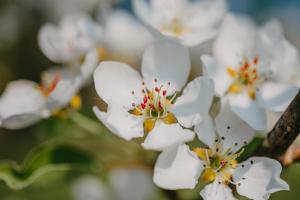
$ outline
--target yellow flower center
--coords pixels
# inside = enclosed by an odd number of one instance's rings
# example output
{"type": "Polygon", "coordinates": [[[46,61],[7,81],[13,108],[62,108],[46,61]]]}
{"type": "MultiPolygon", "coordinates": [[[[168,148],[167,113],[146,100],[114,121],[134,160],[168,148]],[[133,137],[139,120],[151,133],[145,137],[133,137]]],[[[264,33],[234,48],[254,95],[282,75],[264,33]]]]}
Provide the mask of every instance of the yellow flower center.
{"type": "Polygon", "coordinates": [[[183,24],[179,18],[175,17],[168,23],[166,23],[161,26],[160,30],[163,32],[165,32],[178,37],[182,35],[187,32],[189,32],[189,29],[183,25],[183,24]]]}
{"type": "Polygon", "coordinates": [[[192,151],[200,158],[200,160],[204,161],[204,169],[201,175],[201,179],[205,182],[210,182],[214,181],[218,176],[222,182],[222,183],[226,184],[233,183],[232,180],[232,175],[233,171],[238,165],[238,163],[236,159],[243,153],[243,149],[239,152],[235,153],[231,152],[231,148],[224,150],[223,151],[221,141],[220,143],[217,139],[214,148],[210,149],[204,148],[196,148],[192,151]]]}
{"type": "Polygon", "coordinates": [[[237,70],[231,67],[227,67],[227,72],[233,79],[233,81],[229,87],[227,91],[229,93],[239,93],[243,91],[243,90],[247,90],[248,95],[251,99],[255,100],[256,98],[256,91],[255,87],[259,80],[259,78],[257,70],[259,61],[259,57],[255,57],[251,62],[246,57],[244,60],[241,64],[237,70]]]}
{"type": "MultiPolygon", "coordinates": [[[[144,117],[144,131],[145,133],[149,133],[155,126],[156,120],[160,120],[166,124],[170,124],[177,123],[177,119],[176,118],[169,110],[171,106],[174,102],[176,96],[176,92],[173,96],[168,96],[167,93],[169,85],[170,87],[170,82],[169,82],[167,87],[165,90],[163,85],[159,87],[154,87],[153,89],[149,90],[145,88],[145,84],[143,82],[142,86],[143,86],[142,90],[143,96],[142,101],[137,104],[136,103],[132,103],[133,108],[128,112],[131,113],[131,114],[144,117]]],[[[132,95],[134,96],[136,92],[132,91],[132,95]]],[[[154,82],[157,82],[156,78],[154,82]]]]}

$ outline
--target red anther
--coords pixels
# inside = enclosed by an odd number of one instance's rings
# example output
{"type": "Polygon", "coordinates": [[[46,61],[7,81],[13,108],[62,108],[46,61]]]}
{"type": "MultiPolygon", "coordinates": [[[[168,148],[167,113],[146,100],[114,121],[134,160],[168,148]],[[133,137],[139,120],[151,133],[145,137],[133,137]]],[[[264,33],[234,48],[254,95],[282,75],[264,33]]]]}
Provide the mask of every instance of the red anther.
{"type": "Polygon", "coordinates": [[[258,71],[255,69],[254,68],[252,72],[255,73],[258,71]]]}
{"type": "Polygon", "coordinates": [[[162,92],[163,96],[165,96],[167,92],[166,90],[163,90],[163,94],[162,92]]]}
{"type": "Polygon", "coordinates": [[[220,163],[223,168],[227,163],[227,161],[221,161],[220,163]]]}
{"type": "Polygon", "coordinates": [[[148,100],[148,99],[145,95],[143,99],[144,104],[146,104],[148,100]]]}
{"type": "Polygon", "coordinates": [[[151,98],[149,95],[148,97],[149,101],[151,98]]]}
{"type": "Polygon", "coordinates": [[[146,105],[145,104],[141,104],[141,108],[144,109],[145,109],[146,105]]]}
{"type": "Polygon", "coordinates": [[[50,85],[50,88],[49,86],[48,90],[49,95],[56,87],[58,83],[61,79],[61,78],[60,74],[56,74],[50,85]]]}
{"type": "Polygon", "coordinates": [[[246,70],[249,66],[249,63],[247,62],[245,62],[241,69],[242,71],[246,70]]]}
{"type": "Polygon", "coordinates": [[[155,110],[155,106],[153,104],[149,104],[149,107],[153,110],[155,110]]]}
{"type": "Polygon", "coordinates": [[[160,100],[158,104],[161,109],[163,109],[161,102],[160,103],[160,100]]]}
{"type": "Polygon", "coordinates": [[[160,91],[160,88],[156,87],[155,86],[155,91],[158,92],[160,91]]]}
{"type": "Polygon", "coordinates": [[[259,60],[260,59],[256,56],[253,60],[253,62],[256,66],[258,64],[259,60]]]}
{"type": "Polygon", "coordinates": [[[243,74],[246,79],[247,77],[248,79],[249,75],[247,72],[243,72],[245,73],[243,74]]]}

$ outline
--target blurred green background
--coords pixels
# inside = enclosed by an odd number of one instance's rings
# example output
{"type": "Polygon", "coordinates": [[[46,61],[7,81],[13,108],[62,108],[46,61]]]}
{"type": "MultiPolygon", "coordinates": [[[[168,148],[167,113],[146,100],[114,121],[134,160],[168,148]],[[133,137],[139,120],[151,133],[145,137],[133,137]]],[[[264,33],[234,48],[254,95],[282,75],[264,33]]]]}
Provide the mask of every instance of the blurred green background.
{"type": "MultiPolygon", "coordinates": [[[[125,163],[155,159],[156,153],[143,151],[136,141],[130,142],[125,142],[109,133],[99,125],[99,134],[90,132],[79,126],[71,119],[48,119],[30,128],[17,131],[9,131],[0,129],[0,160],[11,160],[22,163],[28,153],[42,144],[52,144],[67,143],[89,153],[95,158],[98,171],[94,169],[87,171],[79,169],[71,172],[52,172],[39,179],[31,186],[19,191],[10,189],[1,181],[0,185],[0,200],[66,200],[71,199],[70,186],[72,180],[80,174],[91,173],[100,177],[103,163],[120,160],[125,163]],[[106,152],[114,152],[113,156],[106,152]]],[[[37,42],[37,34],[40,26],[47,22],[56,22],[64,15],[71,12],[83,10],[95,16],[99,9],[98,5],[102,0],[0,0],[0,88],[1,94],[7,82],[17,79],[30,79],[38,82],[42,71],[53,65],[39,50],[37,42]]],[[[277,18],[282,22],[288,39],[300,49],[300,0],[230,0],[230,9],[235,12],[240,12],[250,15],[260,23],[268,19],[277,18]]],[[[300,195],[300,164],[295,164],[283,170],[283,177],[290,185],[292,191],[275,193],[271,199],[276,200],[298,200],[300,195]]],[[[92,119],[96,120],[91,110],[96,98],[93,86],[85,87],[82,93],[85,105],[81,112],[92,119]]],[[[183,200],[189,196],[199,198],[198,194],[199,190],[195,189],[193,192],[181,191],[180,196],[183,200]]],[[[131,10],[131,1],[120,1],[115,1],[114,6],[131,10]]],[[[152,198],[157,199],[167,197],[159,192],[152,198]]]]}

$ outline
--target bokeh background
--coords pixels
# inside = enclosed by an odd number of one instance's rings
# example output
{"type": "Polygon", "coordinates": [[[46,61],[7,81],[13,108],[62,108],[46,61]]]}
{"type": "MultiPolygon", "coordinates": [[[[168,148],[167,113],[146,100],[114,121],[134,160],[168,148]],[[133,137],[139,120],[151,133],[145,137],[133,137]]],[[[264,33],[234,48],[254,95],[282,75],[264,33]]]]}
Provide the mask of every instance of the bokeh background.
{"type": "MultiPolygon", "coordinates": [[[[104,10],[98,5],[104,3],[105,0],[0,0],[0,93],[2,93],[5,86],[8,82],[17,79],[30,79],[38,82],[42,71],[53,65],[42,53],[39,48],[37,42],[37,35],[39,28],[43,23],[50,22],[58,22],[61,17],[69,13],[80,11],[84,11],[89,13],[95,17],[104,10]]],[[[137,150],[141,154],[145,154],[152,159],[156,155],[140,151],[136,143],[126,143],[113,136],[99,137],[86,132],[67,119],[58,121],[51,119],[43,122],[35,126],[23,130],[15,131],[9,131],[0,129],[0,160],[13,160],[21,164],[28,153],[43,143],[67,141],[71,144],[90,152],[97,157],[106,156],[104,150],[108,155],[110,151],[120,156],[126,161],[135,159],[137,150]],[[103,145],[103,143],[109,144],[107,148],[97,151],[97,147],[103,145]],[[118,144],[109,146],[110,142],[118,144]],[[126,150],[131,149],[134,153],[126,150]]],[[[273,18],[277,18],[282,22],[287,38],[300,50],[300,0],[230,0],[230,11],[247,14],[254,18],[258,23],[262,23],[267,20],[273,18]]],[[[74,179],[84,172],[74,170],[72,173],[52,173],[45,176],[29,187],[20,191],[9,189],[4,183],[0,182],[0,200],[46,200],[50,199],[65,200],[72,199],[72,184],[74,179]]],[[[300,164],[294,164],[284,170],[283,177],[291,186],[291,192],[280,192],[273,195],[271,199],[276,200],[288,199],[291,200],[298,200],[300,195],[300,164]]],[[[94,119],[94,117],[90,109],[95,100],[95,95],[93,86],[85,88],[82,93],[86,107],[82,112],[94,119]]],[[[113,3],[114,7],[124,9],[131,11],[131,4],[130,0],[115,0],[113,3]]],[[[152,199],[165,199],[159,190],[153,195],[152,199]]],[[[183,191],[182,199],[184,199],[187,192],[183,191]]],[[[116,156],[115,160],[119,160],[116,156]]]]}

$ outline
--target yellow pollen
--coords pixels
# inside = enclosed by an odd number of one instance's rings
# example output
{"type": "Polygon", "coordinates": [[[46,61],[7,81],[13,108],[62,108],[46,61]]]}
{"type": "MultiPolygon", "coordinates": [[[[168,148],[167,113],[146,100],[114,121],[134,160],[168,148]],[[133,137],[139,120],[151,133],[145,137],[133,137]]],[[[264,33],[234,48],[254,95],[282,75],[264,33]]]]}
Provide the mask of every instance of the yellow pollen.
{"type": "Polygon", "coordinates": [[[108,57],[108,54],[105,48],[101,47],[99,47],[97,48],[98,54],[99,59],[103,60],[108,57]]]}
{"type": "Polygon", "coordinates": [[[67,111],[63,109],[58,109],[60,110],[53,111],[52,114],[53,117],[56,117],[60,119],[66,119],[68,116],[68,112],[67,111]]]}
{"type": "Polygon", "coordinates": [[[146,120],[145,118],[143,125],[144,129],[144,133],[147,134],[155,127],[156,120],[155,119],[147,118],[146,120]]]}
{"type": "Polygon", "coordinates": [[[77,95],[73,96],[70,102],[70,106],[74,109],[77,110],[81,108],[82,104],[82,100],[80,95],[77,95]]]}
{"type": "Polygon", "coordinates": [[[217,175],[215,171],[213,169],[209,168],[208,168],[204,170],[201,176],[201,179],[205,182],[207,183],[210,182],[214,181],[217,175]]]}
{"type": "Polygon", "coordinates": [[[238,73],[236,70],[231,67],[227,67],[227,73],[232,77],[237,77],[238,73]]]}
{"type": "Polygon", "coordinates": [[[170,33],[171,34],[178,37],[189,31],[190,30],[186,28],[177,17],[174,17],[169,24],[165,24],[161,27],[161,31],[170,33]]]}
{"type": "Polygon", "coordinates": [[[175,115],[169,112],[165,117],[161,118],[162,121],[166,124],[172,124],[177,123],[177,120],[175,116],[173,116],[175,115]]]}
{"type": "Polygon", "coordinates": [[[243,88],[243,85],[236,83],[235,83],[231,85],[230,86],[228,90],[229,93],[234,93],[235,94],[241,92],[243,88]]]}
{"type": "Polygon", "coordinates": [[[197,148],[193,149],[193,152],[196,153],[199,158],[204,161],[208,162],[207,158],[212,154],[212,151],[210,149],[202,148],[197,148]]]}

